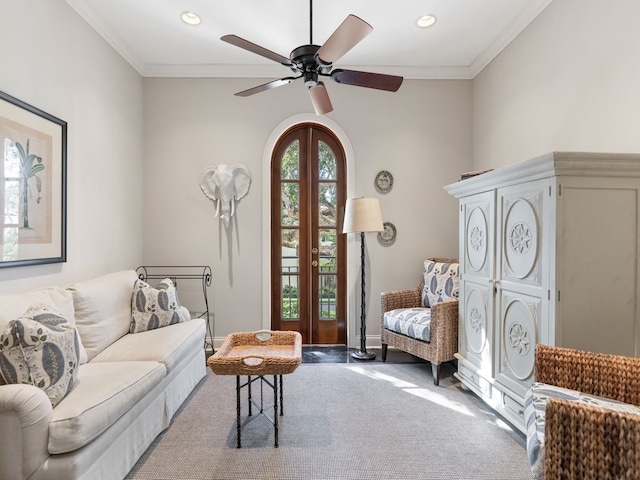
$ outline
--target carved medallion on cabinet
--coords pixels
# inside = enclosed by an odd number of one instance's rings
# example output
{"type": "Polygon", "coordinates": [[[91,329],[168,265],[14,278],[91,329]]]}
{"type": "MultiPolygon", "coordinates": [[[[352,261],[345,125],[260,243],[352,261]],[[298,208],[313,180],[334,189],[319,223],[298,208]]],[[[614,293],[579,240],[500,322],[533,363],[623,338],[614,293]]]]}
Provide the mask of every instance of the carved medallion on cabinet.
{"type": "Polygon", "coordinates": [[[528,299],[528,303],[522,298],[505,295],[503,299],[504,304],[501,330],[502,356],[501,360],[503,373],[510,371],[517,380],[526,380],[533,374],[534,368],[535,347],[538,336],[537,319],[539,312],[540,304],[539,300],[528,299]]]}
{"type": "Polygon", "coordinates": [[[486,262],[488,247],[488,225],[486,217],[483,211],[480,207],[473,207],[468,215],[466,229],[467,234],[466,241],[466,252],[469,270],[477,272],[481,271],[486,262]]]}
{"type": "Polygon", "coordinates": [[[468,348],[475,353],[480,354],[485,347],[487,336],[487,321],[488,323],[486,300],[484,293],[478,289],[468,285],[469,288],[466,303],[465,333],[466,333],[468,348]]]}
{"type": "Polygon", "coordinates": [[[539,262],[540,252],[539,236],[540,194],[528,198],[506,199],[504,205],[505,213],[503,225],[503,274],[505,278],[511,277],[530,280],[536,283],[540,282],[539,262]]]}

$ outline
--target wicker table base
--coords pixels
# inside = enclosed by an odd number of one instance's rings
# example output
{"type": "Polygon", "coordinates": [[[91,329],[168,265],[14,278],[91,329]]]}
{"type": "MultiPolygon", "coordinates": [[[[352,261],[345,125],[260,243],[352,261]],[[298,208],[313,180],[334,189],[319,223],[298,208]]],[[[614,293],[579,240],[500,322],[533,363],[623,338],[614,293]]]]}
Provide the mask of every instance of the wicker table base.
{"type": "Polygon", "coordinates": [[[264,331],[233,333],[227,336],[221,348],[207,362],[214,373],[224,375],[236,375],[237,429],[237,448],[241,448],[241,428],[256,417],[252,413],[252,406],[259,408],[259,414],[263,415],[274,425],[275,447],[278,448],[278,404],[280,408],[279,416],[283,415],[283,387],[282,375],[292,373],[301,362],[301,336],[298,332],[264,331]],[[243,423],[241,419],[241,390],[246,387],[248,392],[248,415],[243,423]],[[274,399],[273,404],[265,406],[263,388],[265,384],[273,390],[274,399]],[[260,403],[256,402],[252,395],[251,384],[256,381],[260,381],[260,403]],[[241,375],[247,375],[247,383],[241,383],[241,375]],[[273,375],[273,383],[268,379],[267,375],[273,375]],[[267,412],[273,407],[273,417],[267,412]]]}

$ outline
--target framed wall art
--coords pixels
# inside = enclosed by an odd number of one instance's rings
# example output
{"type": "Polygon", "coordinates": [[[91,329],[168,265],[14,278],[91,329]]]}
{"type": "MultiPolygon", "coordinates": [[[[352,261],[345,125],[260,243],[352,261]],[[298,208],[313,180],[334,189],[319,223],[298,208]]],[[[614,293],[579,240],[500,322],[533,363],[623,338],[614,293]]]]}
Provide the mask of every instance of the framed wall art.
{"type": "Polygon", "coordinates": [[[6,93],[0,92],[0,213],[0,268],[66,262],[66,171],[67,149],[67,123],[6,93]]]}

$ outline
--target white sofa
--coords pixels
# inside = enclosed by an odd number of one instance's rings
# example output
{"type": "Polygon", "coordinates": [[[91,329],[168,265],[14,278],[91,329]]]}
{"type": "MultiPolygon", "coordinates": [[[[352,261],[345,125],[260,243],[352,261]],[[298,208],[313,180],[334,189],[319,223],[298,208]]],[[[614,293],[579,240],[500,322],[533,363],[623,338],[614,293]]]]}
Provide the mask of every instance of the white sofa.
{"type": "MultiPolygon", "coordinates": [[[[77,379],[71,391],[54,408],[46,392],[34,386],[23,384],[5,384],[0,375],[0,479],[62,480],[79,479],[123,479],[159,433],[168,427],[173,415],[206,373],[204,343],[205,319],[193,319],[164,327],[133,334],[129,333],[132,314],[131,306],[133,287],[137,277],[135,271],[121,271],[69,286],[41,289],[21,294],[0,296],[0,333],[4,331],[8,322],[21,316],[31,305],[43,303],[51,306],[76,326],[80,339],[80,362],[77,379]]],[[[188,311],[182,306],[183,313],[190,319],[188,311]]]]}

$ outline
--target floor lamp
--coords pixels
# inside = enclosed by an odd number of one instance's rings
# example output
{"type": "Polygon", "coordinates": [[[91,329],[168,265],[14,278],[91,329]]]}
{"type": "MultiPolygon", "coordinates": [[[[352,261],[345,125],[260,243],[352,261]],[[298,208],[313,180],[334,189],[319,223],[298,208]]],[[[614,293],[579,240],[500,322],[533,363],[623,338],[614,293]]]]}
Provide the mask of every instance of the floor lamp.
{"type": "Polygon", "coordinates": [[[346,200],[345,213],[343,228],[343,233],[360,233],[361,237],[361,307],[360,330],[360,350],[355,351],[350,355],[354,358],[362,360],[370,360],[376,357],[375,352],[367,352],[366,347],[366,313],[365,290],[365,232],[378,232],[384,230],[381,214],[379,202],[378,198],[355,198],[346,200]]]}

